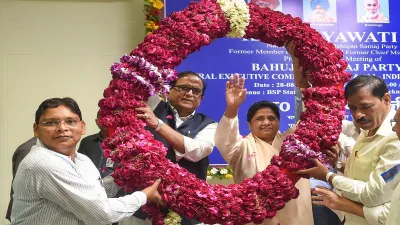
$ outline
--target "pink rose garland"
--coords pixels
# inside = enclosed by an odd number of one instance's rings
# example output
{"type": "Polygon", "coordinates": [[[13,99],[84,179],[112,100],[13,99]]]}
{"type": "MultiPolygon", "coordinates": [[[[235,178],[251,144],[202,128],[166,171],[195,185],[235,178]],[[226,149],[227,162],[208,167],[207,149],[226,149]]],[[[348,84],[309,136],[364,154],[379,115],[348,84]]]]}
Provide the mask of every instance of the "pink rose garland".
{"type": "MultiPolygon", "coordinates": [[[[320,34],[299,19],[250,4],[249,7],[251,19],[246,31],[246,38],[253,38],[279,46],[292,39],[297,46],[296,53],[303,68],[310,71],[310,76],[313,87],[304,91],[304,100],[307,110],[303,115],[294,135],[289,136],[284,142],[280,155],[274,158],[270,166],[253,177],[245,180],[239,185],[210,185],[165,158],[167,149],[145,129],[145,123],[136,117],[135,108],[140,107],[151,94],[166,91],[165,84],[177,77],[172,69],[191,53],[210,43],[217,38],[225,37],[229,30],[229,21],[215,0],[203,0],[199,2],[193,2],[183,11],[173,13],[161,22],[160,27],[153,33],[145,37],[144,42],[131,52],[130,56],[123,56],[120,62],[113,65],[111,69],[113,77],[109,87],[104,91],[104,98],[99,102],[101,123],[108,128],[110,136],[103,143],[106,155],[120,164],[113,175],[117,184],[129,191],[146,187],[158,178],[163,178],[159,190],[167,206],[180,214],[208,223],[233,224],[243,224],[251,222],[260,223],[266,218],[274,217],[277,211],[283,208],[286,202],[298,196],[298,190],[293,186],[298,178],[290,172],[296,170],[313,166],[309,158],[316,157],[324,161],[324,151],[337,142],[345,104],[341,87],[351,76],[345,72],[346,66],[342,52],[322,38],[320,34]]],[[[163,224],[164,215],[155,204],[147,204],[145,208],[154,224],[163,224]]]]}

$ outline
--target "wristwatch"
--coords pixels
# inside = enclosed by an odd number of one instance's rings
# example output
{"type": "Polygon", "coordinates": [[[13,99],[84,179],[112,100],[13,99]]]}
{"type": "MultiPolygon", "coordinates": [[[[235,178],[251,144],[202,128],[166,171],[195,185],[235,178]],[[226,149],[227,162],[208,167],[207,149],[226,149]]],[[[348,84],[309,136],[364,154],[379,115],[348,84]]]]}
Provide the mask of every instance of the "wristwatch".
{"type": "Polygon", "coordinates": [[[155,131],[159,131],[164,123],[161,119],[158,119],[158,124],[156,128],[155,127],[155,131]]]}
{"type": "Polygon", "coordinates": [[[334,167],[338,170],[340,170],[342,168],[342,164],[341,160],[338,160],[336,164],[336,167],[334,167]]]}

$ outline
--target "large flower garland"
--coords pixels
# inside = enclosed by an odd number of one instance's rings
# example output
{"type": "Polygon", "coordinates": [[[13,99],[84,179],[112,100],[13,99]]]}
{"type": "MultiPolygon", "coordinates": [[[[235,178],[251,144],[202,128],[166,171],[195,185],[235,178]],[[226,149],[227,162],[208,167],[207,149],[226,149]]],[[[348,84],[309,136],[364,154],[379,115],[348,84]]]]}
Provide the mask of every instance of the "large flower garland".
{"type": "MultiPolygon", "coordinates": [[[[286,202],[298,196],[298,191],[294,185],[297,179],[290,171],[312,167],[313,163],[310,158],[316,157],[325,162],[323,151],[337,142],[344,113],[345,100],[343,96],[342,85],[351,77],[345,70],[347,65],[343,59],[343,53],[325,40],[319,33],[297,18],[251,4],[243,5],[243,0],[202,0],[198,2],[193,2],[183,11],[173,13],[161,22],[160,27],[150,35],[128,56],[123,56],[120,63],[112,65],[113,80],[104,92],[104,97],[100,102],[100,122],[107,127],[110,135],[103,143],[106,155],[120,164],[113,175],[117,184],[129,191],[148,186],[156,179],[162,177],[162,182],[159,191],[167,206],[177,213],[208,223],[233,224],[260,223],[266,218],[274,217],[277,211],[283,208],[286,202]],[[305,90],[303,99],[307,108],[303,114],[295,132],[285,140],[279,156],[273,158],[270,166],[253,177],[245,180],[239,185],[209,185],[165,158],[166,148],[145,129],[145,123],[136,117],[135,107],[140,107],[150,94],[166,90],[165,84],[176,77],[172,69],[191,53],[210,43],[215,39],[225,37],[229,32],[232,36],[258,39],[263,42],[279,46],[290,40],[296,44],[295,56],[299,57],[300,65],[309,72],[312,87],[305,90]]],[[[156,205],[148,204],[145,208],[154,224],[164,224],[164,215],[156,205]]]]}

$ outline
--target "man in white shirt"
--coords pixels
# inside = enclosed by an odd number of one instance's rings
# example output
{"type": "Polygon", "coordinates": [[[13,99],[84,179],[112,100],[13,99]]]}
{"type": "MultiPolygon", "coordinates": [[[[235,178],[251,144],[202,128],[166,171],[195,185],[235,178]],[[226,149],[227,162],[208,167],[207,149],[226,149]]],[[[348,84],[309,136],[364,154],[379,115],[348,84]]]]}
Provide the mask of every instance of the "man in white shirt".
{"type": "MultiPolygon", "coordinates": [[[[387,218],[386,225],[398,225],[400,221],[400,183],[399,185],[400,177],[400,164],[397,164],[397,165],[393,167],[381,174],[383,180],[385,180],[386,184],[394,188],[397,186],[393,195],[391,202],[390,210],[389,214],[387,218]]],[[[393,120],[391,120],[393,131],[395,131],[399,139],[400,139],[400,110],[398,110],[393,120]]]]}
{"type": "MultiPolygon", "coordinates": [[[[167,100],[163,102],[159,96],[154,96],[150,97],[145,107],[137,108],[139,118],[143,118],[148,126],[148,130],[153,133],[155,138],[163,143],[168,149],[166,157],[173,162],[186,169],[200,179],[206,180],[207,173],[207,169],[209,165],[209,160],[208,156],[212,151],[215,145],[214,136],[217,126],[215,121],[203,114],[196,112],[204,96],[206,88],[205,82],[197,73],[190,71],[180,72],[177,79],[173,84],[167,100]]],[[[123,225],[129,225],[150,224],[149,220],[142,220],[147,217],[142,213],[136,213],[135,216],[141,219],[133,218],[129,221],[124,221],[119,223],[123,225]]],[[[183,217],[181,224],[186,225],[196,224],[201,223],[196,220],[183,217]]]]}
{"type": "Polygon", "coordinates": [[[11,225],[39,225],[46,224],[69,225],[92,225],[109,224],[129,217],[148,200],[161,204],[161,198],[157,191],[160,180],[156,181],[153,185],[141,191],[119,198],[108,198],[98,170],[87,156],[76,152],[76,145],[85,131],[85,123],[82,119],[81,112],[76,102],[70,98],[52,98],[41,103],[35,114],[35,122],[33,126],[35,136],[39,140],[20,164],[13,183],[14,197],[11,219],[11,225]]]}
{"type": "MultiPolygon", "coordinates": [[[[19,165],[25,157],[30,151],[32,146],[36,145],[37,139],[38,138],[33,137],[32,138],[20,145],[15,151],[12,158],[12,168],[13,178],[14,180],[19,165]]],[[[6,219],[8,219],[11,223],[11,213],[13,202],[13,198],[12,196],[14,192],[13,193],[12,185],[11,187],[10,200],[8,206],[6,215],[6,219]]]]}
{"type": "MultiPolygon", "coordinates": [[[[363,131],[361,133],[346,164],[343,177],[332,173],[316,159],[316,167],[307,170],[299,171],[300,174],[307,174],[319,180],[327,180],[341,193],[342,197],[337,196],[335,204],[323,204],[329,207],[338,210],[345,211],[346,225],[354,225],[371,224],[375,225],[384,224],[390,207],[390,202],[394,191],[388,187],[380,175],[390,168],[400,163],[400,154],[399,141],[391,126],[390,121],[393,117],[389,114],[391,105],[391,98],[386,84],[380,77],[361,75],[349,82],[345,89],[345,94],[351,114],[363,131]]],[[[321,188],[317,188],[315,193],[324,195],[313,197],[318,205],[318,200],[327,200],[326,196],[332,196],[332,192],[321,188]]],[[[327,202],[319,202],[320,205],[327,202]]]]}

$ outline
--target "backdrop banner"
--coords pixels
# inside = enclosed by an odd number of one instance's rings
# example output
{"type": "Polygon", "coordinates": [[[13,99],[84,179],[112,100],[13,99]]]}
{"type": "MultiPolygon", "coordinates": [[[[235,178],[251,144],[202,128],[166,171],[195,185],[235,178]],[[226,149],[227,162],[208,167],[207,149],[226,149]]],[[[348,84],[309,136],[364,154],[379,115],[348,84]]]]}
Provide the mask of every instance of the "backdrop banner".
{"type": "MultiPolygon", "coordinates": [[[[304,21],[310,23],[312,27],[319,31],[325,39],[333,43],[344,52],[344,57],[348,62],[348,71],[352,73],[353,77],[365,74],[380,76],[387,82],[392,98],[392,104],[396,110],[400,104],[400,52],[399,43],[400,17],[396,17],[395,13],[400,11],[400,2],[392,0],[263,0],[247,0],[263,7],[268,7],[296,17],[300,17],[304,21]]],[[[247,98],[239,112],[240,130],[242,135],[247,135],[249,131],[246,121],[247,110],[253,103],[263,100],[268,100],[276,103],[281,111],[280,131],[283,132],[294,125],[295,101],[295,90],[292,60],[286,49],[263,43],[257,40],[223,38],[214,41],[211,45],[204,47],[199,51],[192,54],[177,68],[178,72],[190,70],[198,73],[206,80],[207,88],[204,98],[198,110],[214,119],[218,122],[225,111],[225,84],[231,75],[237,73],[246,78],[247,98]]],[[[188,6],[191,0],[165,0],[165,15],[182,10],[188,6]]],[[[210,164],[227,164],[216,149],[210,156],[210,164]]],[[[345,118],[352,120],[351,116],[347,113],[345,118]]]]}

